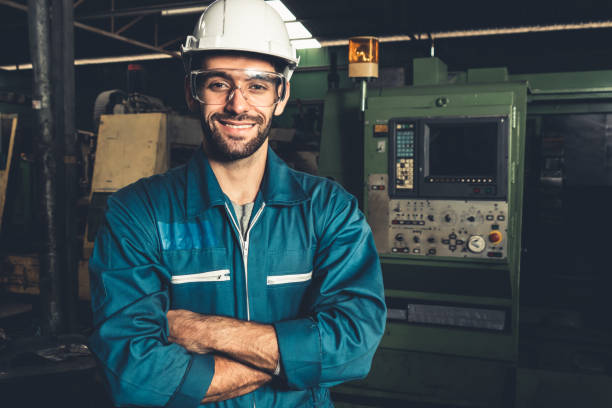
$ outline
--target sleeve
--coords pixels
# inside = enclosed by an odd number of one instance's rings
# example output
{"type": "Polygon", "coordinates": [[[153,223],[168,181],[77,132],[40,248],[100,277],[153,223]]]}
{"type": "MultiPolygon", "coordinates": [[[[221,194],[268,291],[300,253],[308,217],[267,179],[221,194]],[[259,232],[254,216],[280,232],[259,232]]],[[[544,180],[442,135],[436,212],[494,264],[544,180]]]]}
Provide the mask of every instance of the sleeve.
{"type": "Polygon", "coordinates": [[[109,198],[105,220],[97,236],[93,254],[90,261],[91,290],[94,330],[90,338],[90,347],[103,368],[111,396],[116,406],[146,406],[197,407],[206,393],[214,373],[214,360],[212,355],[191,354],[182,347],[167,341],[168,329],[166,314],[169,308],[168,280],[170,273],[160,264],[157,235],[151,211],[137,194],[124,194],[120,192],[109,198]]]}
{"type": "Polygon", "coordinates": [[[370,370],[371,362],[384,331],[386,315],[381,267],[371,231],[354,198],[346,193],[331,198],[327,207],[332,210],[320,212],[329,214],[320,229],[322,232],[314,261],[314,278],[308,301],[311,309],[309,317],[275,323],[283,372],[290,387],[301,389],[318,386],[330,387],[349,380],[364,378],[370,370]]]}

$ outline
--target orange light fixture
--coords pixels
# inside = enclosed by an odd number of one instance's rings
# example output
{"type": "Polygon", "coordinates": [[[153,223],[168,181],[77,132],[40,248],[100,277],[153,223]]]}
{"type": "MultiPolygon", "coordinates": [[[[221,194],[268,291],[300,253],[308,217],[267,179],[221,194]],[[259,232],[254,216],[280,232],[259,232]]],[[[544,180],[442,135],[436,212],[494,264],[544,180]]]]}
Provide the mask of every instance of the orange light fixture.
{"type": "Polygon", "coordinates": [[[354,78],[378,78],[379,47],[379,41],[376,37],[368,36],[361,36],[359,37],[354,37],[349,39],[349,77],[354,78]]]}

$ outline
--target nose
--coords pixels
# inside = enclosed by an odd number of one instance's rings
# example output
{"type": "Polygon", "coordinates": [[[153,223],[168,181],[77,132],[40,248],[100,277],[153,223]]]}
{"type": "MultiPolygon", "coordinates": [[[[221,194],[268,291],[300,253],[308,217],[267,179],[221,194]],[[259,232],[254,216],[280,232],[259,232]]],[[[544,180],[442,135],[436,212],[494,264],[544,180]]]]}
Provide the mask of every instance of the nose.
{"type": "Polygon", "coordinates": [[[235,113],[239,114],[247,111],[250,109],[250,105],[244,96],[241,89],[236,87],[232,91],[229,95],[225,106],[225,110],[235,113]]]}

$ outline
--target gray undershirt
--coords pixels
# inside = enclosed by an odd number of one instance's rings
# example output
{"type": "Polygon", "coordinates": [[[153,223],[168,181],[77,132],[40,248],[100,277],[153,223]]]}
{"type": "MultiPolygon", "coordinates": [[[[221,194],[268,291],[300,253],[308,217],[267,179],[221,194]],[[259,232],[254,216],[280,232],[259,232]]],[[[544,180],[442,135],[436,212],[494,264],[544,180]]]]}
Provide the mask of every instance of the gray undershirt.
{"type": "Polygon", "coordinates": [[[233,202],[232,203],[238,222],[238,225],[240,229],[240,232],[244,239],[246,239],[246,231],[247,233],[254,203],[254,202],[249,203],[242,205],[237,204],[233,202]]]}
{"type": "MultiPolygon", "coordinates": [[[[254,206],[254,202],[249,203],[242,205],[237,204],[232,201],[232,205],[238,221],[238,225],[240,229],[240,232],[244,239],[246,239],[246,233],[248,230],[250,220],[252,212],[254,206]]],[[[280,358],[273,373],[274,376],[279,376],[281,369],[280,358]]]]}

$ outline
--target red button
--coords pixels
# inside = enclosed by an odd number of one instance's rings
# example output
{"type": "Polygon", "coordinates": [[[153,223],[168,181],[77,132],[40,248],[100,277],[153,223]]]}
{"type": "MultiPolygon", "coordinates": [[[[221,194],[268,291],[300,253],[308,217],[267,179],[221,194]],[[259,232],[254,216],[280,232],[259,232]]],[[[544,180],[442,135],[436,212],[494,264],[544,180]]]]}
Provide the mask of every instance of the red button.
{"type": "Polygon", "coordinates": [[[496,244],[502,241],[502,234],[501,232],[496,230],[497,231],[491,231],[489,234],[489,241],[494,244],[496,244]]]}

